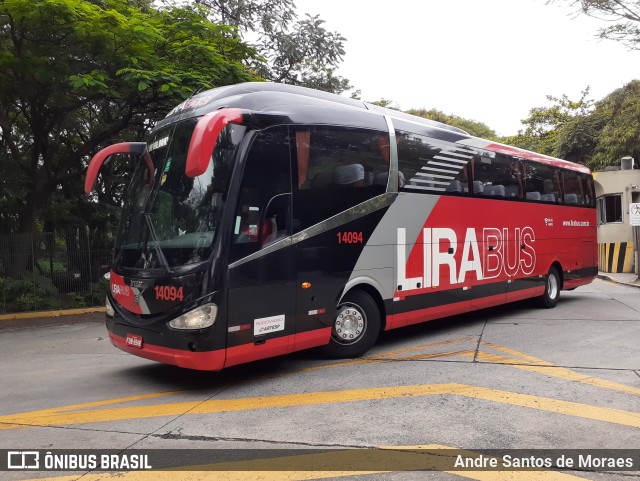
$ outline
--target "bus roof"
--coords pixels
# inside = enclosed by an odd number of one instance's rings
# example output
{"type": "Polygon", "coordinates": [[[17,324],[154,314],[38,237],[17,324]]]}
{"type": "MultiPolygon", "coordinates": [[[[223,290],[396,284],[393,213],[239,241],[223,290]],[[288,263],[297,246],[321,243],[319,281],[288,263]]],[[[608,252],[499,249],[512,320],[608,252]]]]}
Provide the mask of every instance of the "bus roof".
{"type": "Polygon", "coordinates": [[[331,93],[298,86],[268,82],[248,82],[208,90],[193,96],[173,109],[156,127],[160,127],[184,118],[200,116],[221,108],[231,106],[267,113],[271,112],[286,113],[287,107],[298,109],[302,106],[309,107],[325,107],[333,105],[342,109],[382,114],[400,120],[408,121],[441,132],[445,136],[457,135],[456,143],[487,150],[562,168],[590,174],[591,172],[586,166],[579,164],[472,136],[463,130],[446,124],[350,98],[331,93]]]}
{"type": "Polygon", "coordinates": [[[170,112],[162,122],[163,124],[176,120],[177,115],[181,117],[202,115],[219,108],[226,102],[233,100],[235,106],[240,108],[242,103],[255,103],[258,97],[259,110],[268,110],[269,103],[276,104],[277,110],[281,111],[288,105],[292,106],[301,104],[323,106],[330,102],[343,107],[361,110],[366,110],[420,123],[433,127],[468,135],[464,130],[440,122],[422,118],[391,109],[381,107],[358,100],[345,97],[331,93],[298,86],[268,82],[247,82],[213,89],[199,93],[179,105],[170,112]],[[283,105],[283,93],[287,99],[287,104],[283,105]]]}

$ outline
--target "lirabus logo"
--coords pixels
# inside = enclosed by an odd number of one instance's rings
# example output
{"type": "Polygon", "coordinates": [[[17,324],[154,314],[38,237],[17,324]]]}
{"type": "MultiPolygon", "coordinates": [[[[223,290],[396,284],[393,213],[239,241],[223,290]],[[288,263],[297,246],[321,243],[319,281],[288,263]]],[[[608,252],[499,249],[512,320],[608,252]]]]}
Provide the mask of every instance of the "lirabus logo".
{"type": "Polygon", "coordinates": [[[406,245],[406,228],[397,228],[397,287],[399,291],[408,291],[439,286],[443,284],[455,285],[466,283],[468,275],[474,275],[477,280],[484,280],[496,278],[502,274],[510,277],[531,275],[535,269],[536,255],[533,245],[535,241],[534,229],[527,227],[510,229],[506,228],[485,228],[481,229],[467,228],[462,243],[462,255],[456,252],[459,243],[457,233],[451,228],[424,228],[422,232],[422,243],[411,246],[406,245]],[[411,252],[415,249],[422,249],[422,265],[409,265],[406,253],[409,246],[411,252]],[[448,268],[448,279],[441,279],[441,266],[448,268]],[[406,276],[409,270],[413,273],[412,277],[406,276]]]}

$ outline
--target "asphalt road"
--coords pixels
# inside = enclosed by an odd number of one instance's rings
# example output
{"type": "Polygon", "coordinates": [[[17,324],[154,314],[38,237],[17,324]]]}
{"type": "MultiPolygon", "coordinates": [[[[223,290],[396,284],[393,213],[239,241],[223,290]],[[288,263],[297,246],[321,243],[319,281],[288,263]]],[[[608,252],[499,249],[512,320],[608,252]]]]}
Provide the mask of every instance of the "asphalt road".
{"type": "MultiPolygon", "coordinates": [[[[640,289],[598,280],[591,285],[563,294],[556,309],[542,310],[522,302],[385,333],[371,352],[360,360],[329,361],[310,351],[236,367],[219,373],[187,371],[126,355],[111,346],[99,314],[34,322],[0,322],[0,449],[111,449],[200,448],[209,449],[234,448],[239,454],[249,449],[289,449],[293,455],[306,454],[304,466],[282,469],[282,462],[270,471],[227,471],[95,473],[75,472],[0,472],[0,479],[54,478],[59,479],[264,479],[383,479],[576,480],[626,480],[640,478],[640,472],[590,472],[585,470],[497,472],[493,471],[401,472],[413,465],[395,461],[368,463],[346,470],[341,462],[362,454],[353,448],[425,446],[431,449],[447,447],[477,452],[483,449],[640,449],[640,289]],[[302,452],[309,449],[332,448],[330,455],[302,452]],[[324,470],[305,469],[315,463],[327,463],[324,470]]],[[[268,460],[257,460],[249,469],[265,467],[283,456],[279,451],[263,451],[268,460]]],[[[181,467],[198,464],[185,454],[181,467]]]]}

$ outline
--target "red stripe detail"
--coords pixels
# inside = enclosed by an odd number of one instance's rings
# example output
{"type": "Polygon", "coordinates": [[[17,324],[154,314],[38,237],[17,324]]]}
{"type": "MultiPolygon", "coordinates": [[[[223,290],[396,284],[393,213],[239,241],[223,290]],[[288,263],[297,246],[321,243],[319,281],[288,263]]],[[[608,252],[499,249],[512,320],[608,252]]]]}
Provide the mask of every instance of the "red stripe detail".
{"type": "Polygon", "coordinates": [[[326,309],[318,309],[317,312],[317,314],[324,314],[326,313],[326,309]]]}
{"type": "Polygon", "coordinates": [[[236,346],[227,349],[227,356],[225,367],[236,365],[253,361],[286,354],[296,351],[327,344],[330,341],[331,327],[319,329],[282,337],[267,339],[264,344],[257,345],[253,343],[236,346]]]}
{"type": "Polygon", "coordinates": [[[565,280],[563,283],[563,289],[570,289],[574,288],[591,283],[593,281],[594,277],[588,277],[586,278],[582,278],[570,280],[565,280]]]}
{"type": "Polygon", "coordinates": [[[592,173],[587,167],[564,160],[552,157],[505,145],[496,143],[493,143],[483,147],[483,149],[495,152],[518,157],[534,161],[545,164],[590,174],[592,173]]]}
{"type": "Polygon", "coordinates": [[[471,301],[462,301],[462,302],[429,308],[421,309],[403,313],[388,315],[385,330],[388,330],[415,324],[470,311],[476,309],[471,306],[471,301]]]}
{"type": "Polygon", "coordinates": [[[492,307],[515,301],[521,300],[538,296],[544,294],[544,286],[540,286],[519,290],[503,294],[494,295],[466,301],[407,312],[387,316],[387,320],[385,330],[388,330],[437,319],[453,315],[460,314],[485,308],[492,307]]]}
{"type": "Polygon", "coordinates": [[[181,350],[144,343],[142,349],[137,348],[127,345],[125,338],[116,335],[110,332],[109,335],[114,346],[128,353],[141,357],[162,363],[175,365],[180,367],[198,370],[214,371],[221,370],[225,364],[225,350],[221,350],[202,352],[194,352],[181,350]]]}
{"type": "Polygon", "coordinates": [[[269,339],[264,344],[258,345],[251,343],[225,349],[203,352],[194,352],[176,349],[144,343],[142,349],[133,347],[126,344],[126,339],[110,332],[109,336],[114,346],[128,353],[141,357],[163,363],[191,369],[214,371],[227,367],[248,362],[289,353],[295,350],[301,350],[328,344],[331,333],[331,327],[326,327],[293,335],[269,339]]]}
{"type": "Polygon", "coordinates": [[[291,346],[293,336],[282,337],[267,339],[264,344],[257,345],[253,343],[236,346],[227,349],[227,355],[225,367],[241,364],[257,360],[276,356],[286,354],[292,351],[291,346]]]}
{"type": "Polygon", "coordinates": [[[294,351],[325,345],[329,343],[331,334],[331,327],[322,328],[295,334],[294,339],[294,351]]]}

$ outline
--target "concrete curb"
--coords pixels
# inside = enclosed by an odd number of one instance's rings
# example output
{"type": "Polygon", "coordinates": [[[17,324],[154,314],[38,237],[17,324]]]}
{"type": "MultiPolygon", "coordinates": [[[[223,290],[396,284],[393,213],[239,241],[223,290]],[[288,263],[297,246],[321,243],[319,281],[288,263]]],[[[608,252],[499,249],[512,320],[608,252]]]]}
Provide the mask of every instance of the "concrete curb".
{"type": "Polygon", "coordinates": [[[602,275],[603,274],[599,274],[596,276],[600,279],[608,281],[619,284],[633,287],[640,288],[640,282],[627,282],[616,278],[612,276],[602,275]]]}
{"type": "Polygon", "coordinates": [[[82,308],[63,310],[44,311],[24,312],[5,314],[0,314],[0,321],[18,320],[25,319],[50,318],[56,318],[64,316],[78,315],[83,314],[105,312],[105,307],[92,307],[90,308],[82,308]]]}

